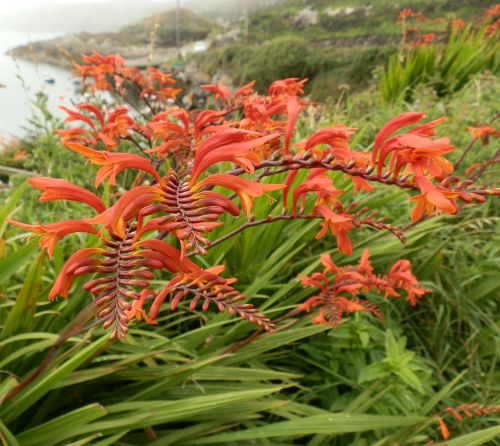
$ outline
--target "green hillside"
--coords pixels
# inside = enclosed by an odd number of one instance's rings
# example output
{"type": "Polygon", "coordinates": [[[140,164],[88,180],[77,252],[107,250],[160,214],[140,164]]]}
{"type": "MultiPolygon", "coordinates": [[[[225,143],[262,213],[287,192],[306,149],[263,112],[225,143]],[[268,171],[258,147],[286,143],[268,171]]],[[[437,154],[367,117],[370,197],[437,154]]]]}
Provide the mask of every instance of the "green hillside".
{"type": "Polygon", "coordinates": [[[310,77],[309,87],[314,99],[322,99],[326,96],[335,96],[340,89],[362,90],[374,76],[374,70],[387,60],[387,56],[395,51],[400,40],[401,30],[397,24],[398,13],[405,7],[410,7],[432,18],[440,17],[469,19],[482,13],[484,9],[493,6],[494,2],[482,0],[439,0],[432,2],[420,0],[410,0],[403,3],[395,2],[351,0],[347,1],[309,0],[291,0],[255,13],[250,18],[245,44],[239,43],[213,49],[196,57],[202,69],[212,74],[221,69],[239,84],[256,78],[258,88],[262,89],[273,79],[282,77],[285,72],[289,76],[310,77]]]}
{"type": "MultiPolygon", "coordinates": [[[[150,42],[152,32],[156,33],[156,39],[155,41],[158,46],[174,46],[176,43],[176,10],[170,10],[165,12],[151,16],[132,25],[122,28],[117,35],[117,39],[126,39],[131,40],[136,44],[146,44],[150,42]]],[[[218,26],[210,20],[199,16],[190,10],[181,8],[180,11],[179,21],[182,38],[184,42],[189,41],[205,39],[212,30],[216,30],[218,26]]]]}

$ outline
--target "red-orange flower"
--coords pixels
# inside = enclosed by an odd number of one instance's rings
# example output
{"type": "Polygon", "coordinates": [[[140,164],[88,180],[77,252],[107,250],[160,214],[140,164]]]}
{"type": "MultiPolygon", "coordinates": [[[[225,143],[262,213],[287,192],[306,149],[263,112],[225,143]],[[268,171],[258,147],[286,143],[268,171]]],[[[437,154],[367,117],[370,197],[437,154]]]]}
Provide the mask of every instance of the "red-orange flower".
{"type": "Polygon", "coordinates": [[[214,94],[215,99],[218,99],[223,103],[230,101],[231,97],[231,91],[221,83],[219,83],[215,85],[202,85],[200,88],[203,90],[210,92],[214,94]]]}
{"type": "Polygon", "coordinates": [[[84,188],[77,186],[62,179],[56,179],[44,177],[33,177],[27,181],[34,187],[44,192],[38,201],[44,202],[54,200],[67,200],[81,202],[89,205],[95,209],[99,213],[105,211],[105,206],[101,199],[91,192],[84,188]]]}
{"type": "Polygon", "coordinates": [[[115,153],[98,151],[77,143],[67,143],[66,146],[72,150],[86,157],[94,164],[102,166],[97,173],[95,183],[96,189],[107,177],[110,185],[116,185],[116,176],[122,171],[126,169],[132,169],[141,170],[151,174],[159,183],[162,183],[162,178],[156,170],[146,158],[137,155],[126,153],[115,153]]]}
{"type": "Polygon", "coordinates": [[[335,187],[331,178],[327,175],[325,169],[313,169],[306,180],[298,186],[293,193],[292,206],[292,213],[296,213],[297,207],[297,201],[301,198],[301,210],[305,209],[306,194],[313,191],[317,196],[316,205],[320,205],[322,204],[327,206],[332,205],[338,202],[338,197],[344,192],[335,187]]]}
{"type": "Polygon", "coordinates": [[[73,273],[81,267],[97,263],[97,260],[92,257],[97,254],[103,254],[106,250],[98,248],[82,248],[70,256],[63,266],[49,294],[49,299],[54,300],[57,296],[61,296],[63,298],[67,298],[72,284],[76,275],[73,273]]]}
{"type": "Polygon", "coordinates": [[[200,181],[192,190],[195,191],[205,186],[211,186],[218,185],[234,191],[240,199],[243,210],[249,217],[254,198],[262,195],[266,192],[278,190],[285,188],[285,184],[264,184],[247,180],[236,176],[225,174],[213,174],[200,181]]]}
{"type": "Polygon", "coordinates": [[[42,235],[39,244],[42,249],[47,249],[50,259],[52,259],[55,247],[58,241],[65,236],[71,234],[78,232],[82,232],[94,234],[98,234],[97,229],[89,223],[83,220],[70,220],[62,221],[46,225],[39,224],[35,225],[27,224],[8,219],[8,222],[11,224],[27,230],[33,232],[34,235],[42,235]]]}
{"type": "Polygon", "coordinates": [[[274,134],[262,136],[253,139],[249,139],[253,132],[244,131],[228,128],[219,132],[205,140],[199,147],[195,156],[191,177],[190,184],[193,185],[198,177],[208,168],[212,165],[220,162],[227,161],[237,164],[243,168],[248,172],[254,172],[254,166],[261,161],[255,150],[280,135],[274,134]]]}
{"type": "Polygon", "coordinates": [[[384,126],[376,136],[372,156],[372,162],[378,166],[378,175],[382,173],[387,156],[391,154],[389,168],[392,172],[393,176],[397,176],[403,167],[407,167],[408,173],[412,173],[416,176],[421,176],[429,173],[434,176],[439,176],[453,171],[453,165],[442,156],[454,150],[448,138],[431,139],[435,134],[434,128],[443,122],[443,118],[415,127],[399,135],[391,136],[396,131],[402,128],[418,122],[426,116],[422,113],[407,112],[395,117],[384,126]]]}
{"type": "Polygon", "coordinates": [[[356,133],[357,129],[355,128],[350,128],[343,125],[337,125],[330,128],[323,129],[317,132],[307,139],[303,145],[304,150],[312,150],[316,157],[321,159],[330,153],[334,155],[336,159],[345,162],[352,160],[353,154],[348,143],[352,136],[356,133]],[[327,145],[329,149],[323,150],[315,149],[322,144],[327,145]]]}
{"type": "Polygon", "coordinates": [[[471,134],[473,139],[480,140],[483,145],[488,145],[490,137],[495,137],[500,136],[500,131],[497,130],[490,126],[484,126],[480,127],[466,127],[471,134]]]}
{"type": "Polygon", "coordinates": [[[141,210],[154,203],[159,201],[161,197],[161,189],[155,186],[137,186],[127,192],[112,206],[97,216],[87,221],[96,224],[103,224],[112,233],[124,238],[128,221],[137,216],[141,210]]]}
{"type": "Polygon", "coordinates": [[[461,30],[465,28],[466,24],[463,20],[459,19],[452,19],[451,22],[451,26],[456,29],[459,30],[461,30]]]}
{"type": "Polygon", "coordinates": [[[78,121],[84,122],[91,128],[91,132],[81,128],[58,131],[63,137],[63,142],[72,141],[68,136],[76,137],[79,139],[85,138],[88,143],[96,144],[99,139],[104,143],[107,150],[111,150],[115,148],[120,141],[129,137],[130,129],[135,129],[137,125],[133,118],[128,115],[128,109],[122,106],[110,111],[105,115],[95,106],[91,104],[82,104],[75,106],[79,111],[74,111],[64,107],[59,107],[69,115],[64,121],[68,123],[78,121]],[[81,113],[81,111],[89,112],[91,116],[81,113]]]}
{"type": "Polygon", "coordinates": [[[431,216],[437,208],[438,209],[449,214],[454,214],[458,211],[454,199],[460,195],[456,192],[451,192],[443,189],[441,190],[434,186],[427,177],[420,177],[416,179],[422,194],[410,198],[410,201],[416,202],[417,204],[411,216],[411,221],[418,221],[426,214],[431,216]]]}
{"type": "Polygon", "coordinates": [[[348,256],[352,254],[352,243],[348,236],[348,232],[352,229],[352,217],[347,214],[337,214],[327,207],[323,205],[320,205],[315,208],[325,220],[321,224],[322,229],[321,229],[316,236],[316,240],[325,236],[329,229],[336,238],[338,249],[344,254],[348,256]]]}
{"type": "Polygon", "coordinates": [[[449,431],[445,423],[441,417],[437,417],[438,422],[440,427],[441,434],[443,439],[445,440],[449,439],[450,435],[449,431]]]}
{"type": "Polygon", "coordinates": [[[131,310],[125,311],[126,315],[130,320],[134,318],[138,321],[144,320],[147,324],[158,324],[158,322],[147,315],[143,307],[147,300],[151,296],[155,296],[155,293],[150,290],[145,290],[141,291],[139,299],[133,301],[131,310]]]}
{"type": "Polygon", "coordinates": [[[320,290],[319,294],[307,299],[299,308],[304,311],[310,312],[317,308],[319,314],[313,319],[313,323],[319,323],[329,325],[335,328],[341,321],[343,315],[355,312],[369,312],[383,321],[383,315],[377,305],[365,299],[358,298],[359,293],[372,292],[388,297],[399,298],[402,290],[406,292],[408,300],[413,307],[416,303],[416,298],[420,298],[429,291],[424,288],[413,275],[411,271],[411,264],[406,260],[399,260],[392,267],[387,276],[374,274],[368,250],[365,250],[357,266],[346,265],[342,267],[336,266],[328,254],[321,254],[321,262],[324,268],[322,272],[315,272],[310,276],[302,277],[301,282],[306,287],[314,287],[320,290]]]}

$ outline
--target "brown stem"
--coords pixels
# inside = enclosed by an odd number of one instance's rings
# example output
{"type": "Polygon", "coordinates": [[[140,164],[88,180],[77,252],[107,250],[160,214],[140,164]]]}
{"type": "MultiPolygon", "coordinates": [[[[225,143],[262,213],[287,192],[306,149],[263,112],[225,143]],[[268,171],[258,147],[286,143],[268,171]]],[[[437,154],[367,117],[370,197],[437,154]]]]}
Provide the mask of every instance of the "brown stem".
{"type": "MultiPolygon", "coordinates": [[[[257,330],[248,337],[242,341],[234,344],[223,352],[222,355],[232,354],[256,340],[263,331],[264,329],[260,328],[257,330]]],[[[303,311],[299,306],[284,315],[278,318],[271,321],[273,324],[290,318],[302,312],[303,311]]],[[[274,332],[276,332],[284,329],[295,323],[301,319],[298,319],[291,322],[290,324],[284,325],[275,329],[274,332]]]]}
{"type": "MultiPolygon", "coordinates": [[[[281,167],[281,169],[270,171],[261,177],[269,176],[293,170],[319,168],[332,171],[340,171],[350,176],[357,176],[369,181],[381,183],[387,185],[394,185],[401,188],[419,191],[421,191],[411,178],[404,177],[398,178],[389,177],[389,173],[381,175],[371,174],[371,169],[362,170],[342,163],[331,164],[329,160],[320,160],[314,159],[310,160],[300,159],[282,159],[275,161],[266,161],[254,167],[257,169],[271,167],[281,167]]],[[[483,189],[451,188],[446,189],[451,192],[459,192],[463,191],[480,195],[487,195],[487,191],[483,189]]],[[[238,168],[228,172],[229,174],[238,175],[244,173],[244,169],[238,168]]]]}
{"type": "MultiPolygon", "coordinates": [[[[316,159],[305,159],[298,158],[294,159],[289,159],[271,160],[265,161],[255,166],[255,170],[266,168],[270,168],[281,167],[281,169],[263,172],[260,176],[260,178],[293,170],[319,168],[332,171],[340,171],[351,176],[358,176],[370,181],[382,183],[388,185],[395,185],[402,188],[418,190],[418,188],[411,179],[403,178],[392,178],[388,176],[372,174],[370,170],[362,170],[354,166],[349,166],[349,164],[337,163],[333,164],[327,159],[322,160],[316,159]]],[[[241,167],[228,172],[228,174],[239,175],[245,172],[241,167]]]]}
{"type": "Polygon", "coordinates": [[[454,170],[457,170],[460,165],[468,153],[474,145],[474,144],[476,140],[475,138],[472,138],[460,157],[457,161],[454,166],[454,170]]]}
{"type": "Polygon", "coordinates": [[[234,230],[228,233],[222,237],[212,242],[206,249],[211,248],[223,242],[245,230],[248,228],[277,221],[283,220],[306,219],[310,220],[319,218],[323,218],[320,215],[316,214],[307,215],[303,214],[296,214],[294,215],[287,215],[269,216],[263,219],[250,221],[240,226],[234,230]]]}
{"type": "Polygon", "coordinates": [[[481,167],[469,178],[473,182],[477,181],[482,174],[486,171],[489,166],[500,162],[500,150],[498,150],[493,157],[489,159],[482,163],[481,167]]]}

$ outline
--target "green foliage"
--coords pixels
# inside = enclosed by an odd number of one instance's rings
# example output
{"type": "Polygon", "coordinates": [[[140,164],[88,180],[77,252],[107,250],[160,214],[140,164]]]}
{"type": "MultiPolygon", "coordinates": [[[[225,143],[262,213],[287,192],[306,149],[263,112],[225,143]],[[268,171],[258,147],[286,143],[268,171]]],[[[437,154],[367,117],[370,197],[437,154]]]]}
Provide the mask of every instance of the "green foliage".
{"type": "Polygon", "coordinates": [[[490,70],[495,74],[499,72],[500,62],[498,55],[500,48],[500,44],[494,35],[490,37],[485,36],[485,27],[477,31],[470,26],[463,30],[454,29],[444,45],[429,45],[412,49],[404,56],[396,54],[390,57],[386,70],[382,73],[381,86],[385,100],[390,101],[406,100],[410,101],[415,97],[414,92],[416,85],[423,83],[430,84],[439,97],[453,93],[463,88],[473,75],[481,71],[490,70]]]}
{"type": "MultiPolygon", "coordinates": [[[[0,260],[0,328],[5,334],[0,341],[0,437],[6,445],[117,444],[182,445],[207,444],[306,444],[312,446],[422,444],[439,438],[434,416],[445,407],[474,402],[494,403],[499,390],[496,372],[499,332],[497,324],[500,256],[498,234],[499,215],[498,200],[462,211],[459,217],[440,217],[418,224],[408,232],[408,243],[402,247],[395,238],[366,230],[356,233],[353,257],[343,259],[328,241],[307,244],[316,228],[314,223],[297,221],[285,227],[282,223],[252,228],[208,251],[207,264],[225,263],[229,274],[238,271],[238,288],[271,315],[293,308],[311,293],[300,286],[296,276],[317,270],[319,253],[327,250],[338,264],[355,263],[364,247],[370,247],[375,265],[382,269],[396,258],[409,258],[416,266],[416,275],[435,291],[413,310],[402,303],[391,306],[379,299],[387,318],[385,326],[362,313],[332,331],[304,320],[275,333],[258,336],[254,342],[231,353],[227,350],[251,335],[253,327],[223,315],[189,313],[183,306],[175,313],[164,313],[155,327],[134,323],[129,339],[111,344],[100,328],[90,328],[93,314],[80,308],[90,300],[77,282],[68,301],[47,302],[48,291],[64,261],[84,239],[66,241],[56,252],[54,262],[35,257],[34,241],[25,244],[18,232],[4,222],[8,216],[27,221],[53,221],[73,215],[74,203],[49,203],[42,209],[37,201],[39,193],[23,194],[22,178],[11,179],[20,187],[2,194],[8,199],[0,209],[0,235],[5,241],[5,254],[0,260]],[[16,396],[5,399],[15,388],[16,396]]],[[[495,77],[477,76],[453,97],[438,98],[429,88],[418,86],[419,105],[433,120],[445,113],[451,117],[440,132],[451,135],[459,155],[470,139],[465,126],[488,122],[498,107],[498,83],[495,77]]],[[[377,92],[369,89],[325,111],[321,119],[328,124],[345,123],[360,128],[353,145],[366,146],[386,119],[410,108],[408,103],[383,104],[377,92]]],[[[31,166],[44,176],[64,177],[83,186],[92,180],[86,168],[44,131],[44,125],[29,148],[31,166]]],[[[463,423],[446,443],[451,446],[493,444],[499,433],[493,418],[475,418],[463,423]]],[[[403,226],[407,194],[386,189],[359,200],[371,208],[385,207],[393,220],[403,226]]],[[[495,148],[473,148],[466,161],[486,159],[495,148]]],[[[274,205],[263,200],[255,203],[255,213],[260,216],[275,212],[274,205]]],[[[316,116],[299,124],[297,140],[305,128],[316,126],[316,116]]],[[[340,173],[334,179],[339,188],[348,184],[340,173]]],[[[227,220],[228,230],[238,222],[227,220]]]]}
{"type": "MultiPolygon", "coordinates": [[[[143,20],[133,25],[124,27],[115,37],[116,40],[124,42],[131,41],[138,43],[148,44],[151,40],[152,34],[156,36],[154,41],[160,46],[174,46],[176,43],[176,10],[170,10],[143,20]]],[[[184,42],[198,40],[206,38],[210,32],[218,28],[216,24],[205,18],[200,17],[188,9],[180,9],[179,21],[182,38],[184,42]]]]}
{"type": "Polygon", "coordinates": [[[374,71],[379,65],[381,60],[385,60],[394,50],[394,46],[388,45],[383,47],[359,46],[338,48],[338,47],[325,48],[320,50],[321,69],[312,79],[308,87],[312,99],[316,101],[324,101],[326,97],[331,97],[336,99],[343,91],[348,90],[351,94],[366,89],[366,86],[373,82],[374,71]]]}
{"type": "Polygon", "coordinates": [[[315,71],[319,61],[315,56],[315,53],[308,43],[302,38],[291,36],[283,36],[272,40],[255,49],[248,59],[241,72],[241,81],[246,82],[252,80],[256,80],[256,88],[261,91],[276,79],[281,79],[289,77],[297,77],[302,78],[311,76],[315,71]]]}

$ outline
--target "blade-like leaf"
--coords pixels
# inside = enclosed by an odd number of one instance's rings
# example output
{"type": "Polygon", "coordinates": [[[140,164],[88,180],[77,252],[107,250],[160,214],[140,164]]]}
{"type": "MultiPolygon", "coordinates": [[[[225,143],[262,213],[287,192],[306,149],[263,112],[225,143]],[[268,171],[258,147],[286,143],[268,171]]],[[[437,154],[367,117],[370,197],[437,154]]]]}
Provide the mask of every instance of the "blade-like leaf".
{"type": "Polygon", "coordinates": [[[75,427],[82,426],[106,415],[107,411],[99,404],[92,404],[55,418],[45,423],[25,431],[18,435],[19,440],[23,446],[31,446],[54,444],[73,437],[74,435],[73,431],[75,427]]]}
{"type": "Polygon", "coordinates": [[[241,431],[220,434],[197,440],[193,440],[191,444],[195,445],[204,444],[220,444],[224,442],[262,438],[287,437],[303,436],[313,434],[338,434],[356,432],[361,432],[396,427],[406,425],[415,425],[426,421],[426,418],[420,417],[381,416],[360,414],[338,413],[300,418],[248,429],[241,431]]]}
{"type": "Polygon", "coordinates": [[[16,438],[15,437],[4,424],[0,419],[0,439],[3,446],[20,446],[20,444],[16,438]]]}
{"type": "Polygon", "coordinates": [[[491,440],[497,439],[500,435],[500,426],[497,426],[485,429],[461,436],[452,440],[446,440],[446,446],[479,446],[485,444],[491,440]]]}
{"type": "Polygon", "coordinates": [[[28,273],[25,281],[18,295],[15,303],[9,313],[2,331],[0,334],[0,339],[4,339],[17,332],[28,331],[33,320],[39,295],[43,265],[45,257],[45,251],[42,251],[36,260],[31,266],[28,273]]]}

